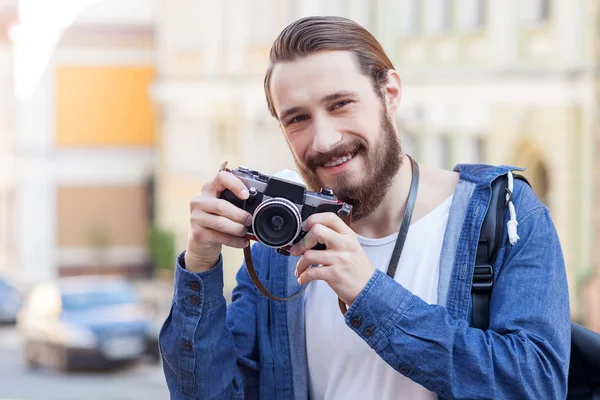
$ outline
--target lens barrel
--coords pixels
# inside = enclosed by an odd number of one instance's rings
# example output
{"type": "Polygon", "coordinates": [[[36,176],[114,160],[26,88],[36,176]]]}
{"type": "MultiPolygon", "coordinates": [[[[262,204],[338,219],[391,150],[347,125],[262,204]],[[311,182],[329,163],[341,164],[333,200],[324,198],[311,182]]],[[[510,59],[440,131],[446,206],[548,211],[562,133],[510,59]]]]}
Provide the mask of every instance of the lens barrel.
{"type": "Polygon", "coordinates": [[[258,206],[255,211],[253,217],[252,228],[257,240],[269,247],[277,248],[291,245],[301,232],[301,216],[297,207],[290,201],[284,198],[277,197],[265,201],[258,206]]]}

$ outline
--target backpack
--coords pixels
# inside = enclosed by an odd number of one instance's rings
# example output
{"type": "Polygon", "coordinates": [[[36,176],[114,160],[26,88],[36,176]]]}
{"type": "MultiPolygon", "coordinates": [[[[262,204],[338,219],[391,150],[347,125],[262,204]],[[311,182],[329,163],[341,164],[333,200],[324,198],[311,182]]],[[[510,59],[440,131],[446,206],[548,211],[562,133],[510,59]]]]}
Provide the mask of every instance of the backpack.
{"type": "MultiPolygon", "coordinates": [[[[490,204],[482,226],[476,255],[476,259],[472,283],[472,321],[471,326],[484,330],[489,327],[489,301],[493,284],[493,267],[498,251],[501,247],[504,228],[504,220],[507,203],[506,196],[512,194],[508,189],[508,179],[505,174],[492,181],[492,192],[490,204]]],[[[571,350],[568,383],[568,390],[567,399],[600,399],[600,334],[592,331],[572,322],[571,327],[571,350]]],[[[521,180],[530,185],[524,177],[514,174],[514,178],[521,180]]]]}

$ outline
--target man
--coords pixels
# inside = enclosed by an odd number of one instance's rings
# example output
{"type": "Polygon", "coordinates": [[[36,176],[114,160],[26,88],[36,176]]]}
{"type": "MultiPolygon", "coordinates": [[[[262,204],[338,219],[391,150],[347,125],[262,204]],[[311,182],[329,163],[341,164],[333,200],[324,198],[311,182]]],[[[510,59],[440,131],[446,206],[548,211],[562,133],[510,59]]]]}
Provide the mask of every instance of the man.
{"type": "Polygon", "coordinates": [[[160,343],[168,385],[173,399],[245,398],[274,399],[426,399],[437,398],[556,399],[566,397],[570,321],[567,285],[560,245],[549,213],[526,184],[515,182],[513,193],[514,209],[511,240],[505,236],[494,267],[494,284],[489,307],[489,329],[485,331],[468,326],[471,318],[470,289],[480,227],[490,201],[490,183],[513,168],[461,164],[452,172],[421,166],[418,193],[406,241],[393,278],[386,274],[413,181],[411,159],[402,152],[394,118],[401,101],[401,79],[378,42],[369,32],[352,21],[335,17],[312,17],[295,21],[282,32],[272,46],[265,85],[268,107],[281,126],[302,177],[310,189],[333,188],[338,197],[354,206],[349,226],[333,213],[313,214],[302,226],[307,236],[292,248],[288,258],[257,242],[251,250],[260,280],[278,297],[290,296],[310,281],[305,295],[284,303],[271,300],[257,292],[244,265],[237,274],[237,284],[228,308],[223,296],[222,245],[240,248],[249,245],[244,236],[252,216],[218,197],[227,188],[243,200],[249,196],[244,184],[229,172],[219,172],[191,202],[189,246],[176,262],[174,304],[161,332],[160,343]],[[349,307],[343,316],[338,308],[338,298],[349,307]],[[326,245],[326,250],[311,250],[318,242],[326,245]]]}

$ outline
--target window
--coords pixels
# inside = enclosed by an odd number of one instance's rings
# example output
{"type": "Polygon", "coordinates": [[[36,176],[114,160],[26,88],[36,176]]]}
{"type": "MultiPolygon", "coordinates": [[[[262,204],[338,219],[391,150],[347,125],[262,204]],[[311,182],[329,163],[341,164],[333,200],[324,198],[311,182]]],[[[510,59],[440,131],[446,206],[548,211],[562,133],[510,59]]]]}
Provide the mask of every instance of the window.
{"type": "Polygon", "coordinates": [[[421,8],[419,0],[401,0],[400,14],[401,20],[401,33],[406,36],[416,35],[419,32],[421,23],[421,8]]]}
{"type": "Polygon", "coordinates": [[[400,140],[403,152],[413,156],[418,160],[417,148],[416,150],[417,140],[416,133],[411,130],[404,127],[400,128],[399,126],[399,131],[398,135],[400,140]]]}
{"type": "Polygon", "coordinates": [[[545,22],[549,19],[550,15],[550,0],[524,0],[520,3],[521,5],[521,18],[523,22],[527,25],[534,25],[539,24],[545,22]]]}
{"type": "Polygon", "coordinates": [[[475,139],[475,154],[476,160],[475,158],[474,163],[486,163],[487,158],[486,153],[486,140],[484,136],[477,136],[475,139]]]}
{"type": "Polygon", "coordinates": [[[235,135],[230,126],[225,120],[217,119],[219,120],[213,121],[212,132],[213,141],[212,142],[213,151],[220,153],[230,153],[236,146],[235,135]]]}
{"type": "MultiPolygon", "coordinates": [[[[277,4],[272,0],[255,0],[250,7],[249,15],[248,17],[249,21],[248,25],[249,29],[249,40],[252,45],[266,45],[271,43],[277,35],[275,28],[277,26],[276,11],[277,4]]],[[[225,15],[227,15],[229,11],[225,11],[225,15]]],[[[225,28],[228,26],[225,23],[225,28]]]]}
{"type": "Polygon", "coordinates": [[[427,24],[427,33],[438,34],[450,31],[452,27],[452,13],[451,0],[427,0],[426,18],[427,24]]]}
{"type": "Polygon", "coordinates": [[[397,123],[398,130],[398,134],[401,144],[403,152],[408,154],[412,156],[416,159],[419,159],[419,145],[417,131],[418,127],[416,126],[415,121],[408,120],[406,116],[398,115],[396,119],[397,123]]]}
{"type": "Polygon", "coordinates": [[[453,165],[450,164],[453,162],[452,151],[452,137],[446,134],[439,137],[440,142],[440,162],[439,164],[441,168],[446,169],[452,169],[453,165]]]}
{"type": "Polygon", "coordinates": [[[487,1],[485,0],[459,0],[459,11],[458,15],[459,25],[462,30],[475,30],[482,27],[486,23],[487,1]]]}

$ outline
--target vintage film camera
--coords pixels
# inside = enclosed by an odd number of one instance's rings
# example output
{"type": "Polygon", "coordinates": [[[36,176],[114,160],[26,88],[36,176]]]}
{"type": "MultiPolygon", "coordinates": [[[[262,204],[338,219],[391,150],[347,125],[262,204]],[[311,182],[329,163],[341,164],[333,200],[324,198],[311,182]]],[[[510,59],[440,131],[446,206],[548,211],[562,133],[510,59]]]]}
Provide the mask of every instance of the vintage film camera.
{"type": "MultiPolygon", "coordinates": [[[[252,223],[247,232],[246,238],[258,241],[269,247],[275,248],[280,254],[289,255],[289,248],[303,238],[307,234],[301,230],[302,222],[314,213],[327,212],[333,212],[342,217],[349,215],[352,210],[352,206],[337,199],[331,189],[324,188],[319,192],[311,192],[302,184],[277,177],[267,175],[243,166],[229,171],[244,182],[250,193],[248,200],[241,200],[230,191],[226,189],[219,197],[248,212],[253,216],[252,223]]],[[[313,249],[325,249],[324,245],[319,244],[313,249]]]]}

